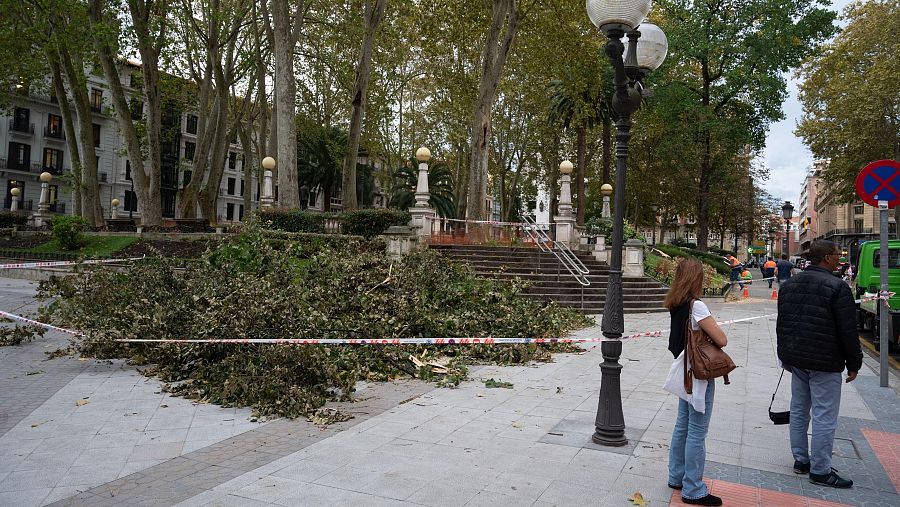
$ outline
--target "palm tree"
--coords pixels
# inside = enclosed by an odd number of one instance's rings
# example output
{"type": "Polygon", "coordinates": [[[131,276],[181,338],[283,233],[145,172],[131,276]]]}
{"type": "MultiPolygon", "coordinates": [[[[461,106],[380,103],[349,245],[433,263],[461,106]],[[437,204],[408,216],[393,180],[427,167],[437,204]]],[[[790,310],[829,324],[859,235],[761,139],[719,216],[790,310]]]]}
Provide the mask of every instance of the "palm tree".
{"type": "MultiPolygon", "coordinates": [[[[338,188],[342,181],[343,159],[348,141],[346,132],[334,127],[325,127],[309,124],[298,129],[297,144],[298,153],[297,160],[299,185],[311,189],[320,188],[324,195],[324,211],[330,211],[331,197],[334,190],[338,188]]],[[[374,179],[372,173],[372,167],[358,164],[356,173],[357,187],[357,201],[360,206],[371,206],[374,194],[374,179]]]]}
{"type": "MultiPolygon", "coordinates": [[[[614,115],[611,105],[611,90],[608,84],[610,80],[605,78],[604,73],[597,74],[593,69],[583,69],[582,76],[575,76],[568,80],[552,80],[549,87],[551,110],[548,118],[551,124],[561,124],[567,130],[574,128],[577,138],[577,159],[575,179],[575,192],[578,197],[576,218],[579,225],[583,225],[586,206],[584,183],[586,168],[586,131],[598,125],[604,125],[603,139],[604,167],[608,166],[609,125],[614,115]]],[[[604,180],[608,178],[608,171],[604,170],[604,180]]]]}
{"type": "MultiPolygon", "coordinates": [[[[445,218],[453,218],[456,214],[456,202],[453,189],[452,173],[444,162],[436,162],[431,165],[428,175],[430,198],[430,204],[436,211],[439,216],[445,218]]],[[[415,205],[415,191],[418,179],[417,161],[411,158],[408,164],[394,172],[394,187],[389,200],[389,207],[401,209],[407,209],[415,205]]]]}

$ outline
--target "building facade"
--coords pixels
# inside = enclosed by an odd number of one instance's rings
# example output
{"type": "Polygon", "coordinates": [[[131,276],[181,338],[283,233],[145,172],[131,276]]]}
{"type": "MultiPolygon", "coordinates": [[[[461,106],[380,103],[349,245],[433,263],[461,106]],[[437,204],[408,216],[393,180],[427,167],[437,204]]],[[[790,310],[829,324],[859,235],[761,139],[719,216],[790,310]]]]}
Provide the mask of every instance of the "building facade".
{"type": "Polygon", "coordinates": [[[798,246],[796,251],[797,255],[804,255],[808,250],[811,243],[817,239],[820,233],[818,227],[819,223],[818,212],[816,209],[819,187],[824,182],[821,178],[821,173],[824,167],[824,162],[816,162],[808,171],[804,179],[801,189],[798,211],[798,215],[800,220],[799,227],[798,246]]]}

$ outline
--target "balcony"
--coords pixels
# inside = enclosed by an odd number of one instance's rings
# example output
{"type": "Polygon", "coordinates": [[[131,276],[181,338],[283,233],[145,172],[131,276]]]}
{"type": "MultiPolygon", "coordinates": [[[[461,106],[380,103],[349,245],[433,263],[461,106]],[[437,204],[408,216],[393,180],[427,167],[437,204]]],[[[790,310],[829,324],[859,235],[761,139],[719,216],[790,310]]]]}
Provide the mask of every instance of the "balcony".
{"type": "Polygon", "coordinates": [[[875,234],[874,229],[870,227],[868,228],[854,228],[834,229],[826,233],[823,237],[840,236],[865,235],[871,235],[875,234]]]}
{"type": "Polygon", "coordinates": [[[44,137],[46,138],[59,140],[63,141],[67,140],[65,134],[62,128],[52,128],[48,126],[44,128],[44,137]]]}
{"type": "Polygon", "coordinates": [[[33,135],[35,128],[33,123],[22,122],[18,122],[13,119],[10,119],[8,123],[10,132],[15,132],[28,135],[33,135]]]}
{"type": "Polygon", "coordinates": [[[91,104],[89,109],[93,112],[98,113],[102,113],[103,111],[102,104],[91,104]]]}
{"type": "Polygon", "coordinates": [[[40,167],[40,172],[48,172],[51,174],[56,175],[63,174],[66,170],[61,166],[44,166],[40,167]]]}

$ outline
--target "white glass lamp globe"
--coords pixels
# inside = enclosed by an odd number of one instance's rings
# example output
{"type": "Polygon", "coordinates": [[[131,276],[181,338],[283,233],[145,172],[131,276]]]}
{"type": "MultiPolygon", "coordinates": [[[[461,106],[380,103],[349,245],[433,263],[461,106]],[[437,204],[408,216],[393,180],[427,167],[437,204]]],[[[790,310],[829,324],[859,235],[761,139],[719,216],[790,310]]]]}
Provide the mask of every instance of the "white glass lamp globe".
{"type": "Polygon", "coordinates": [[[425,147],[420,147],[416,152],[415,156],[416,156],[417,161],[422,162],[428,162],[431,157],[431,153],[429,149],[425,147]]]}
{"type": "Polygon", "coordinates": [[[604,183],[601,187],[600,191],[602,195],[607,197],[611,195],[613,192],[613,187],[608,183],[604,183]]]}
{"type": "Polygon", "coordinates": [[[267,170],[271,170],[275,168],[276,164],[276,162],[274,158],[266,156],[262,161],[261,164],[263,168],[267,170]]]}
{"type": "Polygon", "coordinates": [[[561,173],[565,175],[568,175],[572,173],[574,167],[571,161],[567,160],[565,160],[560,164],[559,168],[561,173]]]}
{"type": "Polygon", "coordinates": [[[595,26],[606,34],[615,29],[626,31],[630,30],[637,26],[645,19],[651,8],[652,0],[586,0],[586,10],[591,21],[595,26]]]}
{"type": "Polygon", "coordinates": [[[111,203],[113,207],[117,207],[121,204],[120,203],[119,199],[115,198],[113,199],[112,199],[111,203]]]}
{"type": "Polygon", "coordinates": [[[40,181],[44,183],[47,183],[51,182],[53,178],[51,173],[47,172],[42,172],[39,177],[40,181]]]}
{"type": "MultiPolygon", "coordinates": [[[[657,25],[645,22],[640,24],[637,29],[641,35],[637,42],[637,50],[636,57],[639,68],[649,71],[656,70],[663,62],[667,55],[668,47],[668,43],[666,35],[657,25]]],[[[628,50],[628,46],[626,43],[625,60],[627,62],[628,50]]]]}
{"type": "Polygon", "coordinates": [[[17,197],[21,194],[21,190],[17,187],[10,190],[12,196],[17,197]]]}

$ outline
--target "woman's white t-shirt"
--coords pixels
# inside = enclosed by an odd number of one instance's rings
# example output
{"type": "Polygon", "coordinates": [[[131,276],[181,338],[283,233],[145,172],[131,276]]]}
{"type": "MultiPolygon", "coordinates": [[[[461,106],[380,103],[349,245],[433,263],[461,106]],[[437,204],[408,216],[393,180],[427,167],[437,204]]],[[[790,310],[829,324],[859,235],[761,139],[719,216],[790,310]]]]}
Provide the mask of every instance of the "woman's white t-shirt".
{"type": "Polygon", "coordinates": [[[699,330],[700,328],[699,322],[705,318],[711,316],[711,313],[703,301],[699,300],[695,300],[692,305],[691,314],[691,326],[692,330],[699,330]]]}

